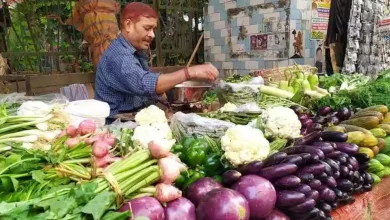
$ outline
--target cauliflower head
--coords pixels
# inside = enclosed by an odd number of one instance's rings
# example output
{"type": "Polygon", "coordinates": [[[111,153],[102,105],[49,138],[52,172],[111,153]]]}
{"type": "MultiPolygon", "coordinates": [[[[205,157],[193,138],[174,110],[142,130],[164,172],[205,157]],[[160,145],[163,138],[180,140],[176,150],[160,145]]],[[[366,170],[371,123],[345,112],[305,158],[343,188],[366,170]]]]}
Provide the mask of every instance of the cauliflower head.
{"type": "Polygon", "coordinates": [[[148,107],[143,109],[136,114],[135,117],[135,121],[140,125],[148,125],[158,123],[167,123],[167,119],[164,111],[154,105],[152,105],[148,107]]]}
{"type": "Polygon", "coordinates": [[[148,125],[141,125],[137,127],[134,129],[134,133],[132,137],[132,140],[135,147],[142,149],[148,149],[148,144],[152,141],[173,140],[172,137],[172,133],[168,124],[164,123],[156,123],[158,124],[148,125]]]}
{"type": "Polygon", "coordinates": [[[218,110],[221,112],[232,112],[236,110],[238,107],[234,104],[229,102],[227,103],[226,103],[223,107],[218,110]]]}
{"type": "Polygon", "coordinates": [[[268,140],[264,136],[261,130],[247,126],[239,125],[228,129],[225,134],[221,139],[221,146],[224,151],[224,155],[231,164],[236,167],[240,165],[245,164],[257,160],[264,160],[269,154],[270,150],[270,146],[268,140]]]}
{"type": "Polygon", "coordinates": [[[272,107],[263,112],[260,123],[266,137],[292,138],[296,138],[300,136],[301,124],[298,117],[292,109],[285,107],[272,107]]]}

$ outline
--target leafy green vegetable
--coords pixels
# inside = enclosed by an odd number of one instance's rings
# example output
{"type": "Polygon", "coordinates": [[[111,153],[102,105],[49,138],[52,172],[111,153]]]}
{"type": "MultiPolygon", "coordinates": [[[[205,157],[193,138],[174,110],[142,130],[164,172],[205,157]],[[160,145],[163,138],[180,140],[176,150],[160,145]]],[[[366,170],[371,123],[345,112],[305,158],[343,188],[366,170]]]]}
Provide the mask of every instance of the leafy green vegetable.
{"type": "Polygon", "coordinates": [[[116,195],[114,192],[103,191],[103,192],[99,194],[85,205],[81,210],[82,212],[87,214],[91,214],[95,220],[99,220],[108,209],[115,208],[115,206],[113,207],[115,201],[116,195]]]}

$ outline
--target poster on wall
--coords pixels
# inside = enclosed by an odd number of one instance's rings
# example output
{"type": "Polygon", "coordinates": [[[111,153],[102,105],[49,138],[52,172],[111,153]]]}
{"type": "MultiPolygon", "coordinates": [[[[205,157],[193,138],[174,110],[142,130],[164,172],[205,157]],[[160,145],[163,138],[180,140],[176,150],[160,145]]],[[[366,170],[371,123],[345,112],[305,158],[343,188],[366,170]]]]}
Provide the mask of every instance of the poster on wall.
{"type": "Polygon", "coordinates": [[[322,40],[319,40],[315,42],[315,67],[317,68],[318,72],[319,73],[323,73],[326,71],[325,66],[325,54],[324,45],[322,40]]]}
{"type": "Polygon", "coordinates": [[[312,16],[311,23],[311,40],[321,40],[325,39],[325,36],[327,31],[329,18],[330,10],[330,6],[331,0],[312,0],[312,7],[311,12],[312,16]]]}
{"type": "Polygon", "coordinates": [[[267,48],[267,43],[268,45],[267,39],[268,41],[268,35],[263,34],[259,34],[257,35],[253,35],[250,37],[251,43],[251,50],[253,51],[266,50],[267,48]]]}
{"type": "Polygon", "coordinates": [[[272,50],[284,50],[282,49],[286,48],[286,43],[285,34],[269,34],[267,38],[267,49],[272,50]]]}
{"type": "Polygon", "coordinates": [[[304,32],[300,30],[295,30],[295,29],[291,32],[290,39],[290,57],[291,59],[302,58],[304,57],[304,36],[304,32]]]}

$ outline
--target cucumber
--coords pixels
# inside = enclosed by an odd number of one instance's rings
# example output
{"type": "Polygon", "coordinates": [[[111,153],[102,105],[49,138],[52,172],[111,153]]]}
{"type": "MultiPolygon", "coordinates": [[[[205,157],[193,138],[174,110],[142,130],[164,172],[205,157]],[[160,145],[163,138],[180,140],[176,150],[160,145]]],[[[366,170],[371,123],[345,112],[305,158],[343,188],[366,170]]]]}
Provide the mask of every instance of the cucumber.
{"type": "Polygon", "coordinates": [[[361,117],[373,116],[378,118],[380,122],[382,122],[384,118],[383,114],[381,112],[375,111],[362,111],[358,112],[349,118],[350,119],[363,118],[361,117]]]}
{"type": "Polygon", "coordinates": [[[371,116],[367,116],[365,117],[358,118],[347,120],[340,123],[342,124],[353,125],[367,129],[372,129],[376,128],[379,124],[379,120],[377,117],[371,116]]]}
{"type": "Polygon", "coordinates": [[[378,127],[379,128],[383,129],[386,133],[387,134],[389,135],[390,133],[390,125],[388,124],[379,124],[378,127]]]}
{"type": "Polygon", "coordinates": [[[387,106],[383,105],[375,105],[377,106],[373,106],[363,109],[360,111],[358,112],[371,111],[375,111],[379,112],[383,114],[384,117],[388,112],[389,111],[387,106]]]}
{"type": "Polygon", "coordinates": [[[368,130],[354,125],[340,124],[338,126],[345,128],[346,132],[360,131],[364,133],[365,134],[370,134],[372,133],[368,130]]]}

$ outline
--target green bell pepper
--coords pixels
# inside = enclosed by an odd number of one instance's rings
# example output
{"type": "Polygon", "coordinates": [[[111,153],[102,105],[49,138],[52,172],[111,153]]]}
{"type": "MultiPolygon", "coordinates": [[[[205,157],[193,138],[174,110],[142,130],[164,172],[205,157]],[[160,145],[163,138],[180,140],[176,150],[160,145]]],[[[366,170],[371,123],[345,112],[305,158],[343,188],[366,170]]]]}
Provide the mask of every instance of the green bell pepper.
{"type": "Polygon", "coordinates": [[[200,141],[197,140],[192,142],[191,143],[188,149],[186,149],[185,154],[185,160],[186,164],[193,168],[197,168],[196,167],[201,165],[204,164],[207,158],[207,154],[209,151],[209,150],[208,146],[204,143],[200,141]]]}
{"type": "Polygon", "coordinates": [[[205,177],[207,175],[202,171],[194,171],[194,172],[185,182],[183,186],[183,190],[184,189],[188,187],[193,183],[198,180],[205,177]]]}
{"type": "Polygon", "coordinates": [[[223,170],[222,171],[223,167],[220,161],[220,156],[216,154],[212,154],[208,155],[206,160],[203,164],[204,171],[205,171],[208,176],[212,176],[220,174],[223,170]]]}

